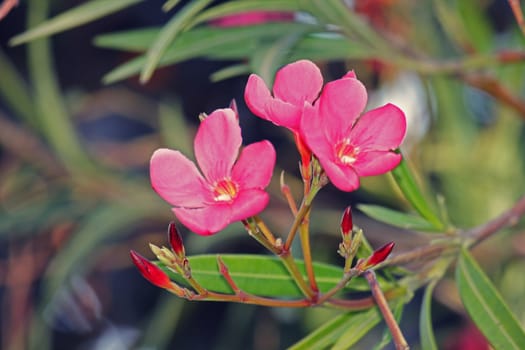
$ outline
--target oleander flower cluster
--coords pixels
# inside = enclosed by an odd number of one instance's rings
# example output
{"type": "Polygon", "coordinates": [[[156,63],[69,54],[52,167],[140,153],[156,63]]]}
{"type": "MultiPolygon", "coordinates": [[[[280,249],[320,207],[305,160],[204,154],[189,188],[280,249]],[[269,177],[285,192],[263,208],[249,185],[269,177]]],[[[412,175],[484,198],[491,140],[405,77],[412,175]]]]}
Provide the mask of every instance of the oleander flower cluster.
{"type": "MultiPolygon", "coordinates": [[[[333,185],[343,191],[354,191],[360,186],[360,177],[380,175],[394,169],[402,159],[397,151],[406,133],[406,119],[404,113],[392,103],[364,112],[367,102],[367,90],[352,70],[339,79],[323,84],[323,77],[319,68],[311,61],[301,60],[285,66],[278,71],[271,92],[261,77],[253,74],[249,77],[244,94],[246,105],[256,116],[288,129],[293,133],[304,166],[313,157],[317,159],[322,170],[333,185]]],[[[215,110],[200,123],[194,142],[194,151],[197,165],[177,150],[159,149],[152,156],[150,166],[151,184],[155,191],[173,207],[173,213],[182,224],[197,234],[208,235],[218,232],[233,222],[244,221],[260,213],[269,204],[269,196],[265,189],[271,180],[276,160],[276,151],[270,142],[265,140],[243,146],[237,111],[231,108],[215,110]]]]}

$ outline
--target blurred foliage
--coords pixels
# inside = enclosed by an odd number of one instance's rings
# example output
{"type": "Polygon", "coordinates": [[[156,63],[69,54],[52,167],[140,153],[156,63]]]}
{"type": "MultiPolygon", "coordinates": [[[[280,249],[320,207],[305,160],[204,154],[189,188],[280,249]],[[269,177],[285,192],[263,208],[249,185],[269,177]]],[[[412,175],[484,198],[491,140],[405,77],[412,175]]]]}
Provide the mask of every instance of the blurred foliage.
{"type": "MultiPolygon", "coordinates": [[[[224,107],[232,96],[241,96],[246,74],[254,71],[270,83],[277,68],[300,57],[322,62],[326,81],[352,68],[370,90],[370,108],[387,101],[400,105],[407,113],[409,132],[403,152],[410,161],[414,182],[425,192],[405,201],[386,177],[367,179],[358,193],[343,196],[329,189],[319,197],[323,216],[313,222],[318,258],[336,255],[339,214],[348,202],[381,203],[391,209],[363,206],[363,212],[390,224],[430,232],[442,223],[449,227],[468,228],[485,222],[510,207],[525,191],[524,123],[525,117],[525,40],[506,1],[443,0],[378,0],[345,2],[340,0],[150,1],[79,1],[66,5],[51,1],[29,0],[20,4],[0,24],[0,32],[24,31],[12,37],[1,35],[0,62],[0,227],[2,267],[2,349],[48,349],[66,347],[106,348],[115,337],[123,341],[114,348],[227,348],[277,349],[291,345],[314,328],[324,336],[306,338],[294,348],[346,348],[380,321],[375,309],[354,315],[324,310],[270,310],[248,306],[188,305],[179,300],[155,294],[129,267],[128,249],[144,250],[147,241],[164,242],[163,229],[172,218],[169,208],[150,188],[146,173],[149,156],[156,147],[176,147],[189,156],[197,113],[224,107]],[[76,31],[86,24],[97,34],[92,43],[115,65],[108,72],[95,68],[96,57],[69,51],[65,30],[76,31]],[[223,28],[217,20],[226,15],[269,10],[295,13],[293,20],[223,28]],[[221,88],[221,96],[211,98],[193,85],[193,102],[184,100],[192,79],[196,80],[203,65],[221,88]],[[112,87],[78,88],[77,75],[93,75],[112,87]],[[121,299],[129,311],[109,317],[96,307],[99,298],[109,309],[121,299]],[[129,130],[124,141],[100,136],[104,129],[129,130]],[[89,299],[89,288],[73,289],[73,278],[86,279],[99,296],[89,299]],[[133,8],[157,19],[133,24],[133,8]],[[83,69],[60,74],[68,60],[78,60],[83,69]],[[192,60],[197,62],[188,76],[174,64],[192,60]],[[112,328],[104,323],[131,326],[135,333],[114,326],[113,338],[104,338],[112,328]],[[103,117],[114,113],[124,118],[116,127],[103,117]],[[176,94],[167,79],[184,79],[176,94]],[[116,27],[107,26],[116,16],[130,20],[116,27]],[[204,335],[193,328],[197,324],[211,333],[204,335]],[[4,46],[7,42],[13,45],[26,44],[23,54],[18,47],[4,46]],[[138,123],[139,135],[132,135],[133,123],[138,123]],[[89,125],[94,125],[95,137],[89,138],[89,125]],[[192,103],[200,109],[187,114],[192,103]],[[88,331],[78,331],[85,322],[88,331]],[[237,80],[240,84],[219,85],[237,80]],[[326,322],[319,328],[318,317],[326,322]]],[[[523,221],[520,228],[480,246],[476,255],[522,324],[525,317],[523,274],[524,238],[523,221]]],[[[190,254],[238,251],[239,246],[258,253],[257,247],[242,233],[242,228],[234,225],[215,237],[186,236],[186,249],[190,254]]],[[[357,218],[372,243],[395,240],[402,251],[412,249],[416,241],[429,239],[357,218]]],[[[288,226],[277,178],[271,186],[273,197],[268,213],[276,232],[286,232],[288,226]]],[[[248,138],[268,133],[281,148],[294,146],[274,128],[243,121],[248,138]]],[[[459,315],[456,291],[445,282],[435,285],[435,297],[459,315]]],[[[420,331],[425,347],[432,348],[432,335],[426,333],[430,327],[431,293],[426,291],[420,331]]],[[[278,159],[295,194],[301,192],[294,167],[297,155],[278,159]]],[[[453,338],[451,325],[433,323],[439,349],[453,338]]],[[[405,319],[419,313],[418,305],[405,309],[405,319]]],[[[370,348],[376,343],[363,339],[360,348],[370,348]]],[[[380,339],[382,327],[376,329],[369,338],[380,339]]],[[[418,334],[410,334],[409,343],[419,343],[418,334]]],[[[80,46],[89,46],[91,38],[82,37],[80,46]]]]}

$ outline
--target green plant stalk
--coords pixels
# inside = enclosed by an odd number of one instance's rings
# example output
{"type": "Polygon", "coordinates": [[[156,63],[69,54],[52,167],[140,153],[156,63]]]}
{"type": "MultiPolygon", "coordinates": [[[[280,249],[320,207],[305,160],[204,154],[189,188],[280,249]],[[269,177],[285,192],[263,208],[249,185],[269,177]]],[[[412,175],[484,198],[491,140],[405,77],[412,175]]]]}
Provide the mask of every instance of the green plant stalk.
{"type": "Polygon", "coordinates": [[[315,274],[313,266],[313,261],[311,253],[310,237],[309,230],[309,223],[310,209],[306,214],[300,225],[299,230],[301,245],[305,267],[311,289],[314,293],[318,293],[319,289],[316,281],[315,274]]]}
{"type": "MultiPolygon", "coordinates": [[[[54,72],[52,56],[49,39],[39,39],[28,44],[28,53],[30,77],[35,88],[35,95],[36,107],[46,138],[65,166],[72,173],[81,173],[92,169],[92,165],[83,149],[61,98],[60,90],[54,72]]],[[[30,0],[28,8],[28,26],[32,27],[45,20],[48,9],[48,1],[30,0]]]]}

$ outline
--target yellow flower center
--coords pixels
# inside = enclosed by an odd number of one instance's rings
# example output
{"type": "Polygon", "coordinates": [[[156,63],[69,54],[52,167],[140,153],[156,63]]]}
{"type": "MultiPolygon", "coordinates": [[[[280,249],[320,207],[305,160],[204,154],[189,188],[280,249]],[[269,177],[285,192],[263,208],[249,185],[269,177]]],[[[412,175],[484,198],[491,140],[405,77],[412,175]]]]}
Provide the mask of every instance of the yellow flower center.
{"type": "Polygon", "coordinates": [[[348,139],[344,139],[335,145],[335,150],[336,158],[339,159],[342,164],[349,165],[353,164],[356,160],[359,152],[359,148],[352,145],[348,139]]]}
{"type": "Polygon", "coordinates": [[[234,182],[227,178],[220,180],[215,183],[213,192],[214,196],[214,200],[217,202],[230,202],[237,196],[238,192],[238,186],[234,182]]]}

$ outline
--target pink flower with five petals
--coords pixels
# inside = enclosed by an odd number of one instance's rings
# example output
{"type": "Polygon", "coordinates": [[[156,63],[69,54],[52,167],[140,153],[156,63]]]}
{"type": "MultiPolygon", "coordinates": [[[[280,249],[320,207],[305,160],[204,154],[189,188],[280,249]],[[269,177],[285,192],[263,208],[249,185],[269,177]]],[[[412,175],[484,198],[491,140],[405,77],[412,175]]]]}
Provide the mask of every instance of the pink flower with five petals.
{"type": "Polygon", "coordinates": [[[245,101],[248,107],[254,114],[263,119],[268,120],[279,126],[283,126],[295,132],[299,132],[301,117],[305,103],[312,104],[318,97],[323,85],[323,78],[319,69],[313,62],[306,60],[300,60],[282,67],[276,74],[273,86],[273,97],[262,78],[254,74],[250,75],[245,90],[245,101]]]}
{"type": "Polygon", "coordinates": [[[344,78],[333,81],[325,85],[321,95],[314,105],[305,104],[304,111],[301,121],[301,135],[311,150],[315,154],[331,182],[339,189],[345,191],[352,191],[358,189],[360,182],[358,177],[378,175],[388,172],[397,166],[401,160],[401,155],[394,152],[399,146],[404,138],[406,131],[406,119],[404,114],[399,108],[392,104],[387,104],[383,106],[369,111],[361,116],[367,102],[367,93],[365,87],[355,76],[354,72],[349,72],[344,78]]]}
{"type": "Polygon", "coordinates": [[[208,235],[218,232],[233,222],[243,220],[260,212],[266,207],[269,201],[269,195],[263,190],[269,184],[276,160],[275,150],[269,141],[262,141],[245,146],[238,156],[242,142],[241,131],[234,111],[230,109],[219,109],[210,114],[200,125],[194,141],[195,157],[202,173],[202,176],[195,164],[178,151],[161,148],[153,153],[150,163],[150,175],[152,188],[165,200],[173,206],[172,210],[181,223],[196,233],[203,235],[208,235]]]}

